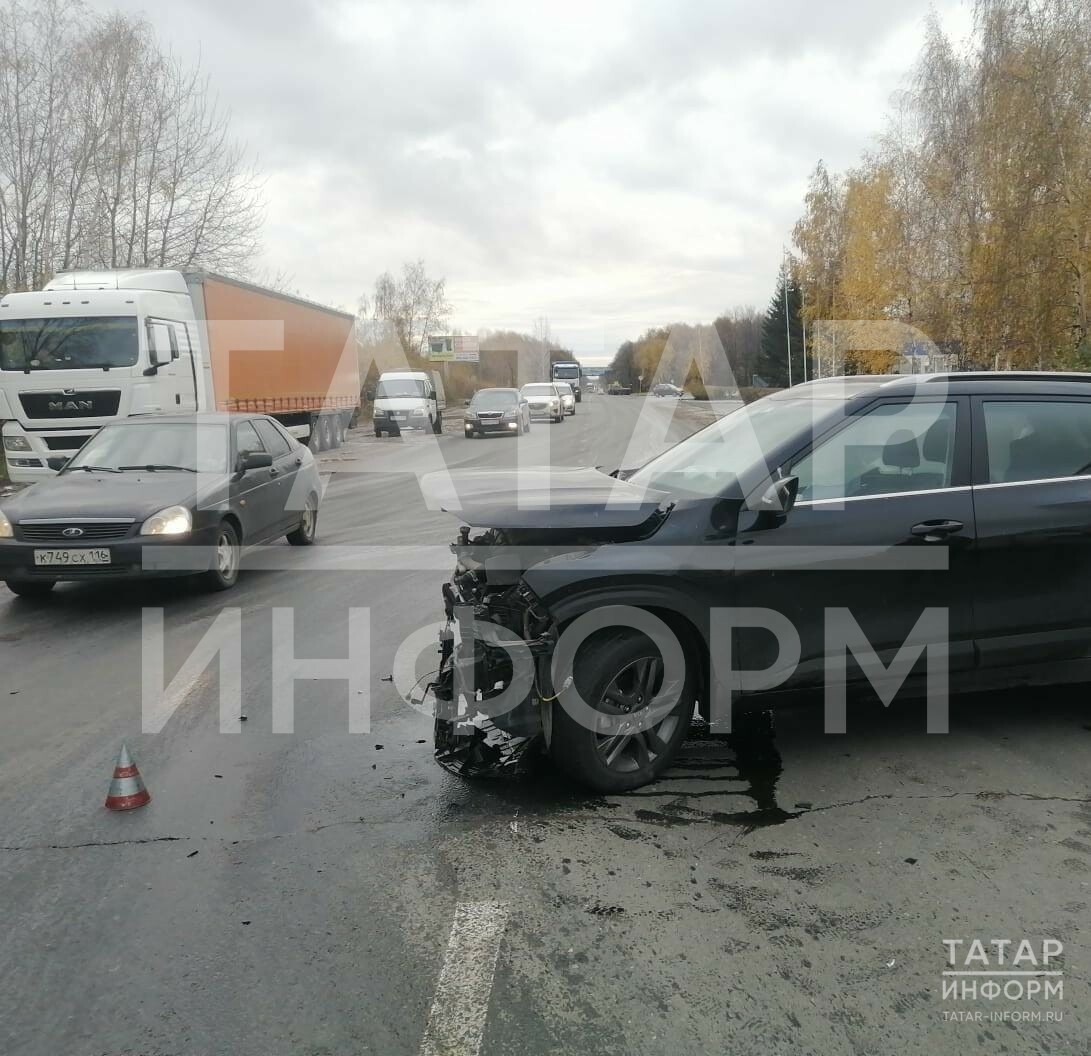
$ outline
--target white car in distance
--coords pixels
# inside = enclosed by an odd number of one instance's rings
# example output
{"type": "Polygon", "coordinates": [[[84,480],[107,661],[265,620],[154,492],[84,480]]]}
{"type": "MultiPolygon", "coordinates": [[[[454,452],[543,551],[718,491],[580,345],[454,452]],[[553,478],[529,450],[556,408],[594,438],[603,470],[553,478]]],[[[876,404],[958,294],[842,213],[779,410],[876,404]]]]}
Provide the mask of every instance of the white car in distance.
{"type": "Polygon", "coordinates": [[[529,383],[524,385],[521,390],[522,395],[529,403],[531,418],[548,418],[554,422],[563,422],[565,414],[563,398],[556,383],[547,382],[545,383],[529,383]]]}

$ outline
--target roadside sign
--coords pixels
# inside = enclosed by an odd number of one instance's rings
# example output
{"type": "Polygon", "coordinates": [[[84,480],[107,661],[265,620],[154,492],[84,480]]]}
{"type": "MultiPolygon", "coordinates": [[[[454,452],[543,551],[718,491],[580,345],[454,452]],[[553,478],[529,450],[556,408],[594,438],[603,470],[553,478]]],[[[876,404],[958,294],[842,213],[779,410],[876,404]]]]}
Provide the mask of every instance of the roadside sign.
{"type": "Polygon", "coordinates": [[[435,362],[479,362],[479,339],[475,336],[447,335],[440,335],[427,338],[428,358],[435,362]]]}
{"type": "Polygon", "coordinates": [[[479,342],[477,337],[463,336],[455,336],[453,340],[454,358],[456,362],[479,362],[479,342]]]}
{"type": "Polygon", "coordinates": [[[449,336],[429,337],[427,344],[429,360],[437,362],[446,362],[455,360],[453,338],[449,336]]]}

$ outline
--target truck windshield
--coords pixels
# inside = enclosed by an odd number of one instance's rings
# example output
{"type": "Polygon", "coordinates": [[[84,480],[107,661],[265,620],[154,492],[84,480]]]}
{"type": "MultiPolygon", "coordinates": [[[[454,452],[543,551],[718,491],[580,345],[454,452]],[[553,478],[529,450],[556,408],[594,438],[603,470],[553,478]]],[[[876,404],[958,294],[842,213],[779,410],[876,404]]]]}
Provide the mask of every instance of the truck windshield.
{"type": "Polygon", "coordinates": [[[425,398],[429,396],[427,384],[422,380],[406,378],[408,379],[390,379],[379,381],[375,394],[376,399],[387,398],[400,398],[404,397],[425,398]]]}
{"type": "Polygon", "coordinates": [[[82,467],[117,471],[123,468],[174,467],[179,470],[203,473],[224,473],[228,467],[229,433],[227,425],[186,422],[166,423],[160,420],[143,423],[130,422],[104,427],[89,440],[65,468],[64,473],[79,471],[82,467]]]}
{"type": "Polygon", "coordinates": [[[580,368],[574,364],[568,364],[564,365],[558,364],[553,367],[553,375],[555,379],[560,379],[567,380],[578,379],[580,375],[580,368]]]}
{"type": "Polygon", "coordinates": [[[68,317],[0,320],[0,369],[11,371],[85,369],[98,369],[133,366],[138,362],[139,346],[136,316],[116,317],[68,317]]]}

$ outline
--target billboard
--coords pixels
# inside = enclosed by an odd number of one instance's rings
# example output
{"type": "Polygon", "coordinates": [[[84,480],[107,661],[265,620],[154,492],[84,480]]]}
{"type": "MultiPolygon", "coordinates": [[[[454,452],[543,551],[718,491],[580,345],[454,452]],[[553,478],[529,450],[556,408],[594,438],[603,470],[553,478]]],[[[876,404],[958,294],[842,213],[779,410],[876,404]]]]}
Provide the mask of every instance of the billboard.
{"type": "Polygon", "coordinates": [[[447,335],[428,337],[427,343],[429,359],[434,362],[479,362],[479,339],[475,336],[447,335]]]}

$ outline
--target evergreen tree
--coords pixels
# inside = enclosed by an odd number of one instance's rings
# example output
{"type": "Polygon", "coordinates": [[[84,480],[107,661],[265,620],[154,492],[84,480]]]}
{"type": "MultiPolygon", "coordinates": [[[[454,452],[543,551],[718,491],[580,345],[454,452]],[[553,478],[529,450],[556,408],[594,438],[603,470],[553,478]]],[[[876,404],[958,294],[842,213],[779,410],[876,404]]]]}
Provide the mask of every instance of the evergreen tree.
{"type": "MultiPolygon", "coordinates": [[[[791,342],[791,384],[798,384],[804,380],[803,335],[801,312],[802,298],[799,286],[782,266],[776,289],[762,323],[760,347],[754,372],[763,384],[774,387],[787,387],[789,383],[788,358],[788,336],[791,342]],[[786,297],[788,325],[786,334],[786,297]]],[[[807,363],[806,378],[812,377],[811,366],[807,363]]],[[[754,379],[746,379],[748,385],[754,379]]]]}

